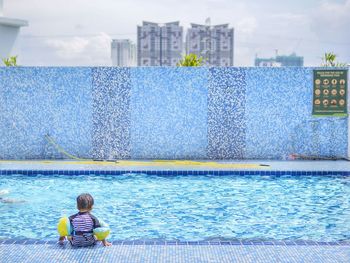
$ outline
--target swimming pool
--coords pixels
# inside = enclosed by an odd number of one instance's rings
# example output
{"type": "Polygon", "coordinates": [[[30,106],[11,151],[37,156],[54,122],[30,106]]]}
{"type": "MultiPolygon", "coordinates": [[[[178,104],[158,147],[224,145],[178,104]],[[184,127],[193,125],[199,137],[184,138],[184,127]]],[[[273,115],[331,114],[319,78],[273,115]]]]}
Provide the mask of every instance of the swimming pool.
{"type": "Polygon", "coordinates": [[[172,240],[189,241],[247,239],[252,240],[297,240],[330,241],[350,240],[350,176],[326,176],[322,175],[298,176],[284,175],[280,176],[258,175],[246,175],[242,176],[232,175],[181,175],[165,176],[141,174],[105,175],[26,175],[0,175],[0,189],[7,189],[11,192],[5,197],[25,200],[25,203],[17,204],[0,203],[0,239],[11,238],[56,239],[56,224],[60,216],[75,213],[75,197],[82,192],[90,192],[95,198],[94,214],[109,223],[112,229],[111,240],[172,240]]]}

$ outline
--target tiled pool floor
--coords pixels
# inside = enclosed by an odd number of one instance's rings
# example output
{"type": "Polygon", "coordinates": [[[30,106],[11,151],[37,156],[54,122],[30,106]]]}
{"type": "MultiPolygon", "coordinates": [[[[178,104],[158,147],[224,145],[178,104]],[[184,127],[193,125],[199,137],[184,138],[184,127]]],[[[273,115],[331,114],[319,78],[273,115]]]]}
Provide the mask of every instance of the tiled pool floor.
{"type": "Polygon", "coordinates": [[[228,245],[119,245],[115,245],[108,247],[97,246],[92,248],[83,248],[73,249],[68,245],[61,247],[55,244],[18,245],[14,244],[2,244],[0,247],[0,261],[9,263],[16,262],[61,262],[120,262],[131,263],[162,262],[187,263],[216,262],[220,263],[229,262],[250,262],[254,263],[295,262],[327,262],[331,263],[342,262],[346,263],[350,262],[350,246],[309,245],[305,246],[289,246],[249,245],[240,245],[236,246],[228,245]]]}

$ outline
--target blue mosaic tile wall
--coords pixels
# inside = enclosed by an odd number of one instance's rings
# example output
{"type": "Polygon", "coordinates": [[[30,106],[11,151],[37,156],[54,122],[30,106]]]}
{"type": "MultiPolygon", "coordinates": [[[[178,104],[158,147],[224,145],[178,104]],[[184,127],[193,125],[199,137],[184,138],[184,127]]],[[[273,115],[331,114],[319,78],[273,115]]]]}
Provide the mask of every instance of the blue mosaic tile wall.
{"type": "Polygon", "coordinates": [[[93,68],[92,72],[93,78],[92,88],[93,98],[93,116],[92,120],[93,126],[93,133],[92,142],[93,146],[92,151],[92,155],[94,159],[121,159],[130,158],[130,78],[130,68],[93,68]]]}
{"type": "Polygon", "coordinates": [[[282,159],[287,158],[289,154],[294,153],[309,155],[324,156],[347,156],[347,136],[348,132],[347,125],[347,118],[318,118],[312,117],[312,104],[313,68],[283,67],[285,68],[246,68],[246,105],[245,110],[246,132],[246,139],[245,158],[282,159]]]}
{"type": "Polygon", "coordinates": [[[246,76],[246,72],[244,68],[228,68],[220,67],[218,68],[210,68],[209,72],[210,74],[208,96],[208,158],[213,159],[240,159],[244,158],[245,140],[246,127],[245,118],[245,112],[246,76]]]}
{"type": "Polygon", "coordinates": [[[17,67],[19,68],[0,68],[0,159],[49,159],[66,158],[44,138],[47,133],[66,151],[81,158],[110,159],[244,159],[252,158],[273,159],[283,159],[292,153],[322,156],[347,156],[348,140],[348,118],[315,118],[311,117],[312,107],[312,68],[172,68],[168,67],[122,68],[96,67],[98,68],[17,67]]]}
{"type": "Polygon", "coordinates": [[[91,68],[44,68],[40,67],[28,68],[17,67],[19,68],[0,68],[0,159],[47,159],[64,157],[44,138],[47,133],[61,146],[68,152],[86,158],[91,156],[92,112],[91,79],[91,68]]]}
{"type": "Polygon", "coordinates": [[[208,71],[204,68],[177,68],[166,67],[162,68],[132,68],[131,114],[131,157],[136,158],[147,159],[151,158],[174,159],[205,159],[207,150],[207,117],[208,71]]]}

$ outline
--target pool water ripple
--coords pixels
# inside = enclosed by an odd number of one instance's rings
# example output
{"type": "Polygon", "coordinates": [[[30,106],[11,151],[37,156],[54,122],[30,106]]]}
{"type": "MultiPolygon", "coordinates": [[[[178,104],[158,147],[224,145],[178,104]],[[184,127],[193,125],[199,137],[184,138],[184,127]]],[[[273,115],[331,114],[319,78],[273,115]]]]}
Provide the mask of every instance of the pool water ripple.
{"type": "Polygon", "coordinates": [[[29,176],[19,175],[1,175],[0,180],[0,189],[7,189],[11,192],[2,198],[22,199],[27,202],[20,204],[10,204],[0,203],[0,238],[23,238],[46,239],[56,238],[56,224],[60,216],[76,213],[75,197],[82,192],[89,192],[96,198],[93,214],[109,223],[112,229],[111,238],[115,240],[151,240],[155,239],[172,240],[191,240],[195,241],[219,239],[292,240],[337,241],[350,239],[350,178],[339,176],[295,176],[226,176],[156,176],[137,174],[128,174],[119,176],[86,175],[82,176],[46,175],[29,176]]]}

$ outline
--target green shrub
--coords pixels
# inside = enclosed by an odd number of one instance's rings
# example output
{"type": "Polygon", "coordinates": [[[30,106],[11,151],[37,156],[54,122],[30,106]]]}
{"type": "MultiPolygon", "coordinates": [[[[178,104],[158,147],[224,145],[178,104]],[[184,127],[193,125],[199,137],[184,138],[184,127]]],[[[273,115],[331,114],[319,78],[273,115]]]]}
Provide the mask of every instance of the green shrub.
{"type": "Polygon", "coordinates": [[[337,55],[332,52],[328,52],[330,53],[325,53],[323,59],[322,57],[323,63],[322,62],[321,66],[326,67],[345,67],[346,65],[347,64],[343,63],[336,62],[337,55]]]}
{"type": "Polygon", "coordinates": [[[17,63],[17,56],[10,56],[12,57],[2,59],[2,60],[5,65],[5,66],[9,67],[14,66],[18,66],[17,63]]]}
{"type": "Polygon", "coordinates": [[[196,54],[187,54],[189,55],[185,55],[177,64],[177,66],[182,67],[199,67],[204,65],[203,58],[201,57],[198,58],[196,54]]]}

